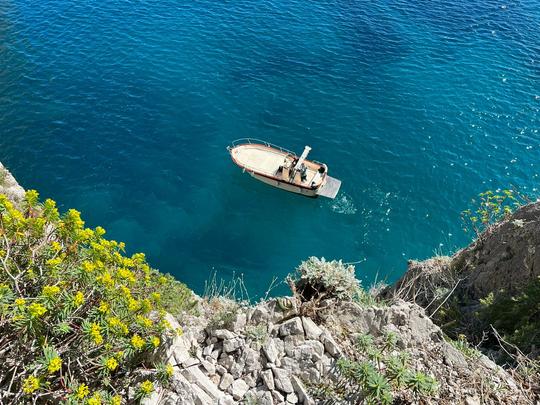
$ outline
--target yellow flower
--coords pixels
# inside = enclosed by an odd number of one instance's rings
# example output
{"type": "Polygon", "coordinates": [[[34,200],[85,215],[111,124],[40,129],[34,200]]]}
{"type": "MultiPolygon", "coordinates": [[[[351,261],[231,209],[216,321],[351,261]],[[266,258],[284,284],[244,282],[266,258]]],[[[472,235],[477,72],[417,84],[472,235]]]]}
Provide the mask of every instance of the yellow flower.
{"type": "Polygon", "coordinates": [[[107,359],[105,363],[105,367],[111,371],[115,370],[118,366],[118,364],[117,360],[111,357],[112,358],[107,359]]]}
{"type": "Polygon", "coordinates": [[[108,286],[112,286],[114,285],[114,281],[110,273],[108,271],[101,276],[96,279],[100,280],[104,285],[108,286]]]}
{"type": "Polygon", "coordinates": [[[159,302],[161,299],[161,294],[159,292],[155,292],[151,294],[151,299],[155,302],[159,302]]]}
{"type": "Polygon", "coordinates": [[[134,334],[131,340],[131,343],[135,349],[140,349],[144,346],[145,342],[144,341],[138,334],[134,334]]]}
{"type": "Polygon", "coordinates": [[[32,304],[28,306],[28,310],[32,318],[38,318],[42,316],[47,310],[44,306],[38,303],[32,303],[32,304]]]}
{"type": "Polygon", "coordinates": [[[129,310],[134,312],[138,310],[140,307],[140,302],[130,297],[128,300],[128,308],[129,310]]]}
{"type": "Polygon", "coordinates": [[[130,298],[131,296],[131,290],[127,287],[123,285],[121,285],[120,288],[122,295],[126,298],[130,298]]]}
{"type": "Polygon", "coordinates": [[[151,341],[152,345],[156,348],[160,345],[160,341],[159,337],[153,336],[155,337],[152,337],[150,341],[151,341]]]}
{"type": "Polygon", "coordinates": [[[19,307],[24,306],[26,302],[27,301],[23,298],[19,298],[15,299],[15,305],[19,307]]]}
{"type": "Polygon", "coordinates": [[[182,327],[179,326],[176,330],[176,332],[178,336],[182,336],[184,332],[182,327]]]}
{"type": "Polygon", "coordinates": [[[88,399],[87,405],[101,405],[101,397],[99,393],[95,393],[92,397],[88,399]]]}
{"type": "Polygon", "coordinates": [[[77,291],[77,292],[74,297],[73,301],[74,303],[77,307],[80,306],[84,303],[85,299],[84,300],[84,295],[81,291],[77,291]]]}
{"type": "Polygon", "coordinates": [[[95,232],[98,237],[99,237],[103,236],[106,232],[105,229],[100,226],[99,226],[95,228],[95,232]]]}
{"type": "Polygon", "coordinates": [[[85,261],[82,263],[82,267],[85,272],[89,272],[89,273],[94,271],[96,267],[97,266],[93,263],[89,261],[85,261]]]}
{"type": "Polygon", "coordinates": [[[40,380],[34,376],[30,376],[24,380],[23,385],[23,392],[27,394],[30,394],[34,392],[39,389],[40,385],[40,380]]]}
{"type": "Polygon", "coordinates": [[[62,249],[61,244],[56,241],[54,241],[51,243],[51,247],[54,251],[58,252],[62,249]]]}
{"type": "Polygon", "coordinates": [[[100,345],[103,341],[103,338],[101,334],[101,328],[98,324],[94,323],[91,324],[90,335],[96,345],[100,345]]]}
{"type": "Polygon", "coordinates": [[[101,301],[99,306],[98,309],[99,312],[105,314],[109,313],[110,309],[108,304],[105,301],[101,301]]]}
{"type": "Polygon", "coordinates": [[[42,295],[47,297],[50,298],[51,298],[60,293],[60,288],[57,286],[51,286],[47,285],[43,287],[42,291],[42,295]]]}
{"type": "Polygon", "coordinates": [[[125,279],[130,283],[135,283],[136,280],[134,275],[131,271],[126,268],[120,268],[117,272],[119,277],[123,279],[125,279]]]}
{"type": "Polygon", "coordinates": [[[142,300],[142,304],[141,305],[143,313],[147,313],[151,311],[152,309],[152,305],[150,301],[150,300],[145,298],[145,299],[142,300]]]}
{"type": "Polygon", "coordinates": [[[127,325],[124,323],[119,319],[115,317],[112,317],[108,319],[108,323],[109,325],[114,331],[115,332],[119,334],[126,335],[129,331],[127,325]]]}
{"type": "Polygon", "coordinates": [[[88,241],[89,240],[93,237],[94,233],[91,229],[85,228],[87,229],[77,230],[76,233],[77,237],[82,240],[84,241],[88,241]]]}
{"type": "Polygon", "coordinates": [[[121,405],[121,396],[119,395],[116,395],[113,397],[112,398],[110,402],[110,405],[121,405]]]}
{"type": "Polygon", "coordinates": [[[150,319],[141,315],[138,315],[136,318],[138,323],[142,326],[146,328],[150,328],[153,324],[153,321],[150,319]]]}
{"type": "Polygon", "coordinates": [[[54,357],[49,361],[48,368],[48,372],[52,374],[59,370],[61,370],[60,369],[62,365],[62,359],[59,357],[54,357]]]}
{"type": "Polygon", "coordinates": [[[165,370],[168,377],[172,377],[174,370],[172,365],[171,364],[167,364],[166,368],[165,370]]]}
{"type": "Polygon", "coordinates": [[[152,382],[148,380],[144,380],[140,385],[140,390],[143,394],[147,395],[153,391],[154,390],[154,386],[152,382]]]}
{"type": "Polygon", "coordinates": [[[117,359],[119,359],[123,358],[124,354],[124,351],[118,351],[115,356],[116,356],[117,359]]]}
{"type": "Polygon", "coordinates": [[[62,258],[60,257],[55,257],[57,258],[50,259],[46,261],[46,263],[49,267],[53,268],[56,267],[62,263],[62,258]]]}
{"type": "Polygon", "coordinates": [[[81,384],[78,388],[76,392],[76,395],[77,399],[84,399],[89,393],[89,387],[85,384],[81,384]]]}

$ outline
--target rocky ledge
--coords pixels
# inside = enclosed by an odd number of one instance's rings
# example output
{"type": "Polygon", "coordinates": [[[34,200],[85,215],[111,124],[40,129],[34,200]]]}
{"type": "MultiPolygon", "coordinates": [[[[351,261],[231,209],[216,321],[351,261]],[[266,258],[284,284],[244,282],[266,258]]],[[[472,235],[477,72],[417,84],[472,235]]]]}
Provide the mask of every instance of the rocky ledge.
{"type": "MultiPolygon", "coordinates": [[[[302,310],[292,297],[267,300],[253,306],[240,306],[235,309],[235,315],[227,325],[215,326],[215,305],[201,299],[202,314],[184,320],[184,334],[171,343],[166,353],[161,353],[163,360],[172,363],[175,371],[169,386],[160,388],[144,401],[145,405],[162,404],[225,404],[246,403],[269,404],[313,404],[323,402],[312,395],[314,388],[327,381],[338,381],[340,377],[336,370],[336,360],[353,355],[355,337],[366,333],[376,338],[385,336],[390,332],[397,336],[396,351],[406,351],[410,355],[411,368],[433,376],[438,383],[437,393],[430,401],[442,404],[523,403],[527,401],[514,378],[482,354],[469,358],[444,339],[441,329],[430,320],[418,305],[399,300],[391,305],[364,307],[357,303],[329,300],[321,307],[316,320],[301,314],[302,310]]],[[[418,403],[417,399],[402,393],[394,397],[395,403],[418,403]]],[[[224,301],[223,305],[235,305],[224,301]]]]}

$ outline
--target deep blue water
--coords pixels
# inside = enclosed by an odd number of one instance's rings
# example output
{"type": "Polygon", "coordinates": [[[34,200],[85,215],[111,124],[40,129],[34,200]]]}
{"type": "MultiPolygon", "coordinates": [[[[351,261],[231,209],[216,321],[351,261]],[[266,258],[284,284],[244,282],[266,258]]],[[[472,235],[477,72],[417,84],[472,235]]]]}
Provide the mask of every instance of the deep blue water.
{"type": "Polygon", "coordinates": [[[273,275],[282,278],[307,256],[316,255],[357,263],[358,276],[369,283],[375,278],[393,280],[406,270],[406,259],[430,257],[435,251],[447,253],[469,241],[461,229],[459,213],[478,192],[513,185],[534,193],[538,185],[540,169],[540,3],[536,1],[478,0],[449,2],[445,0],[303,1],[256,0],[240,1],[7,0],[0,3],[0,157],[25,187],[38,189],[44,197],[54,198],[65,208],[74,207],[82,211],[89,226],[103,225],[111,238],[126,241],[131,252],[144,250],[153,266],[173,274],[200,292],[213,269],[221,277],[243,273],[252,297],[265,291],[273,275]],[[224,147],[233,139],[247,136],[261,138],[300,152],[306,143],[314,147],[311,156],[328,164],[332,175],[344,181],[338,200],[308,199],[265,186],[243,173],[232,163],[224,147]]]}

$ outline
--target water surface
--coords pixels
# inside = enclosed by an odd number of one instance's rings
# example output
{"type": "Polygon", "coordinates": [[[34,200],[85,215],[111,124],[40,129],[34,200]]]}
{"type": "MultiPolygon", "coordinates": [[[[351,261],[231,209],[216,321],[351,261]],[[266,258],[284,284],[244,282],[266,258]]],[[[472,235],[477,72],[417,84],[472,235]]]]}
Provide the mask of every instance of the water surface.
{"type": "Polygon", "coordinates": [[[307,256],[314,255],[357,263],[358,276],[370,284],[375,278],[393,280],[405,271],[407,258],[426,258],[437,252],[447,253],[469,241],[461,229],[459,215],[472,197],[483,190],[516,185],[534,193],[538,187],[540,136],[540,8],[536,1],[344,1],[256,0],[246,1],[124,1],[10,0],[0,3],[0,157],[25,187],[38,189],[44,197],[55,198],[63,206],[82,210],[89,226],[104,225],[110,237],[127,242],[130,251],[145,251],[152,265],[173,274],[200,292],[212,270],[222,277],[243,273],[251,295],[263,294],[274,275],[281,279],[307,256]],[[231,140],[247,136],[261,138],[300,152],[306,143],[314,147],[311,156],[328,164],[331,174],[344,182],[337,200],[308,199],[271,188],[250,178],[233,165],[224,149],[231,140]]]}

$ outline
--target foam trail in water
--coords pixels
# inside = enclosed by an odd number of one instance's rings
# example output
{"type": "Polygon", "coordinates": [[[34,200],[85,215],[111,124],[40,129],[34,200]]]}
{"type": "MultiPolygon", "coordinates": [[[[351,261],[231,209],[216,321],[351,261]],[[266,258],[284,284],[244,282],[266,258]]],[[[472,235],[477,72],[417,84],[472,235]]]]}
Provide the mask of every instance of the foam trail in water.
{"type": "Polygon", "coordinates": [[[331,206],[332,211],[341,214],[350,215],[354,215],[357,210],[351,197],[344,193],[340,193],[337,198],[332,201],[331,206]]]}

